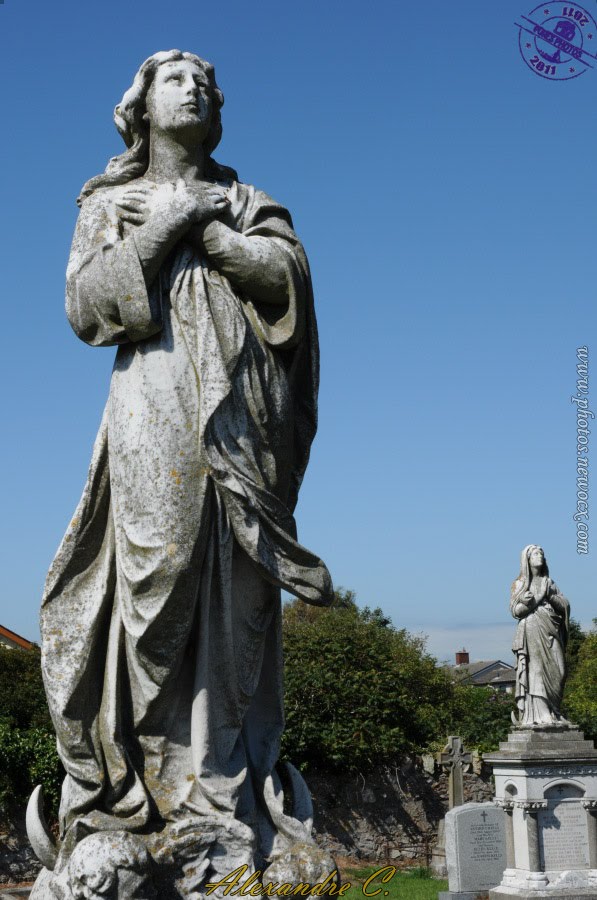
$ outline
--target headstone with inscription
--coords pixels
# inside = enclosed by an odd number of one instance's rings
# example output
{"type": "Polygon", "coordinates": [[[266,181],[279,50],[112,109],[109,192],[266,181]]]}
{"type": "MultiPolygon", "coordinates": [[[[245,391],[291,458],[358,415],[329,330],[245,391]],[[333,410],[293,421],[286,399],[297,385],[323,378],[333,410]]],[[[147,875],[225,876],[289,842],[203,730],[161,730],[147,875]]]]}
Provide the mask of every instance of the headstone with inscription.
{"type": "Polygon", "coordinates": [[[449,891],[439,893],[440,900],[476,900],[488,897],[488,891],[501,882],[507,860],[506,849],[505,812],[491,803],[468,803],[455,808],[448,812],[445,819],[446,851],[449,885],[449,891]]]}

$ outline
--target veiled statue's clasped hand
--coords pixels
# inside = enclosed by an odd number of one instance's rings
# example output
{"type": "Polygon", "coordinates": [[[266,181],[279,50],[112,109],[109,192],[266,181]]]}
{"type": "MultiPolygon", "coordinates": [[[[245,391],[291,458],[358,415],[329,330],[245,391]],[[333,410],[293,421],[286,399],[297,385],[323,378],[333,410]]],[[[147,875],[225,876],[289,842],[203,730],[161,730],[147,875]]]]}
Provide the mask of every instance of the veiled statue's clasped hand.
{"type": "Polygon", "coordinates": [[[67,316],[77,336],[94,347],[118,346],[109,395],[81,501],[48,575],[41,616],[44,679],[66,777],[62,790],[59,842],[45,826],[39,790],[30,801],[27,830],[44,867],[33,891],[32,899],[195,897],[239,866],[287,881],[323,880],[333,864],[311,839],[311,798],[299,773],[288,764],[281,776],[277,765],[283,724],[281,587],[309,603],[328,604],[333,596],[329,573],[320,559],[298,543],[293,513],[316,428],[319,355],[308,262],[286,209],[211,158],[221,136],[222,97],[211,66],[193,54],[172,51],[155,54],[143,64],[115,112],[115,121],[128,149],[85,185],[67,273],[67,316]]]}
{"type": "Polygon", "coordinates": [[[516,655],[516,699],[519,712],[517,718],[513,716],[514,723],[521,726],[568,725],[560,711],[566,674],[565,653],[569,629],[569,603],[549,576],[549,569],[542,547],[529,545],[522,550],[520,575],[512,585],[510,604],[511,613],[519,621],[512,650],[516,655]]]}

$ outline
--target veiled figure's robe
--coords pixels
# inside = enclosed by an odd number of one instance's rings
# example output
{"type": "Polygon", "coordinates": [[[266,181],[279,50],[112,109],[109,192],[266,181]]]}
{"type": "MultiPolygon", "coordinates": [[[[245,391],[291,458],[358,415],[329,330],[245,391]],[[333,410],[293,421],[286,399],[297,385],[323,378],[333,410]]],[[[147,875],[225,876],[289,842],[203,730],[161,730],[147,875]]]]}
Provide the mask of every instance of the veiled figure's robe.
{"type": "Polygon", "coordinates": [[[519,725],[548,724],[562,720],[560,711],[566,675],[565,653],[569,626],[569,604],[549,577],[532,579],[529,587],[522,578],[515,581],[512,589],[511,612],[519,621],[512,649],[517,659],[516,682],[516,699],[520,712],[519,725]],[[518,599],[529,589],[534,595],[536,606],[530,610],[518,599]]]}
{"type": "Polygon", "coordinates": [[[60,753],[67,772],[60,806],[63,847],[71,847],[88,832],[113,828],[146,832],[188,813],[210,821],[239,821],[242,834],[271,851],[275,839],[262,786],[276,763],[283,726],[280,587],[311,603],[328,603],[333,588],[323,562],[297,543],[292,512],[316,427],[318,348],[308,265],[287,212],[255,188],[234,182],[224,223],[246,238],[239,250],[213,238],[209,255],[202,255],[183,240],[178,244],[147,291],[134,237],[135,229],[118,221],[114,203],[124,188],[101,189],[84,202],[75,234],[67,276],[67,314],[78,337],[95,346],[119,345],[108,400],[82,499],[49,573],[42,610],[43,670],[60,753]]]}

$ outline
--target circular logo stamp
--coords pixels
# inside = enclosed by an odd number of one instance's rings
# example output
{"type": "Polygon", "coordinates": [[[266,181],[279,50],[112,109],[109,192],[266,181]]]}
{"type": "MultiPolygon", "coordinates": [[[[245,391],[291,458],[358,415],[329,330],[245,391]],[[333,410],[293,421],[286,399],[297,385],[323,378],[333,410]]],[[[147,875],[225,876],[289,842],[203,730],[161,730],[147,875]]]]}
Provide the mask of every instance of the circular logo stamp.
{"type": "Polygon", "coordinates": [[[519,29],[519,46],[521,55],[526,64],[538,75],[549,80],[567,80],[578,77],[589,69],[597,67],[597,23],[591,14],[582,7],[559,3],[546,3],[538,6],[527,15],[522,15],[516,24],[519,29]]]}

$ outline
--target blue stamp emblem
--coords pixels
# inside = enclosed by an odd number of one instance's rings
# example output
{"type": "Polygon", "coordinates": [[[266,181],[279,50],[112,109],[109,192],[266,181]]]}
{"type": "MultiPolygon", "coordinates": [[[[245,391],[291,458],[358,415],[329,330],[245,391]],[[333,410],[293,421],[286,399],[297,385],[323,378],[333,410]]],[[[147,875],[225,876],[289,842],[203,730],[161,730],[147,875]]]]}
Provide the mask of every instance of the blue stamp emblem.
{"type": "Polygon", "coordinates": [[[589,69],[597,67],[597,23],[591,14],[582,7],[560,3],[545,3],[532,10],[528,15],[522,15],[519,22],[515,23],[519,29],[519,46],[521,55],[526,64],[538,75],[549,80],[567,80],[578,77],[589,69]]]}

